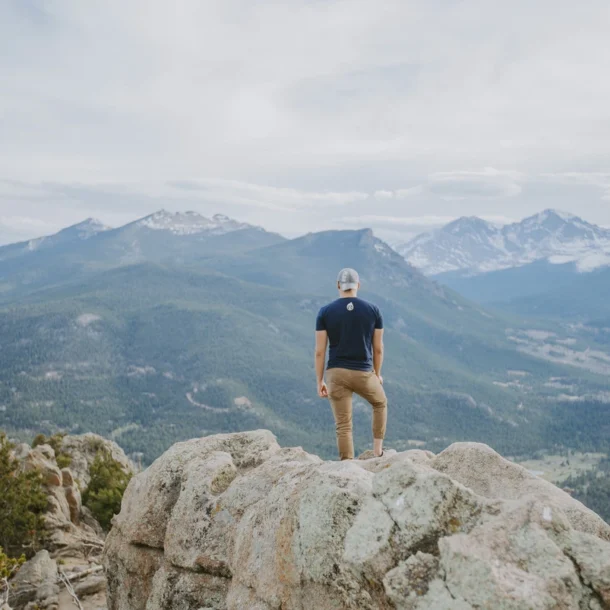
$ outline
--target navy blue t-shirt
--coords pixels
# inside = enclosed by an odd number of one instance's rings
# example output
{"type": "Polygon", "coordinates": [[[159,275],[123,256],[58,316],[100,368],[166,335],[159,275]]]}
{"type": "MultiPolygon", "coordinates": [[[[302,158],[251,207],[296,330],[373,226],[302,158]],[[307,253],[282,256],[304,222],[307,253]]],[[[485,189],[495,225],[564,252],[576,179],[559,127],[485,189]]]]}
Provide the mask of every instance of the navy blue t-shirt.
{"type": "Polygon", "coordinates": [[[326,331],[328,335],[330,348],[327,368],[344,368],[354,370],[369,371],[373,370],[373,349],[372,345],[374,330],[383,328],[383,318],[378,307],[366,301],[356,297],[341,297],[320,309],[316,322],[316,331],[326,331]]]}

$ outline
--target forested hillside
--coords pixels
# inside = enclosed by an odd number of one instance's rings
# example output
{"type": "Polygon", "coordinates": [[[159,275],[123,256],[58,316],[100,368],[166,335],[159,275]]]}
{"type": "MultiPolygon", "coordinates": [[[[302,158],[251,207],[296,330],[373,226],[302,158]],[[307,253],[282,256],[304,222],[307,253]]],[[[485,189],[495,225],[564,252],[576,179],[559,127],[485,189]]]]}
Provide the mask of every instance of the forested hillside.
{"type": "MultiPolygon", "coordinates": [[[[179,234],[167,237],[176,246],[159,262],[164,232],[144,231],[145,240],[160,240],[152,260],[129,264],[106,257],[97,268],[90,254],[113,236],[108,232],[45,252],[46,265],[55,272],[48,280],[39,275],[40,285],[24,284],[5,294],[1,310],[0,426],[22,437],[40,431],[97,432],[115,439],[130,453],[141,453],[148,463],[176,440],[217,432],[269,427],[286,445],[299,445],[327,457],[335,454],[334,423],[328,402],[316,398],[312,356],[314,319],[319,308],[335,296],[336,270],[349,264],[360,269],[363,285],[361,296],[379,303],[386,321],[386,387],[390,401],[388,443],[398,449],[418,444],[437,450],[456,440],[481,440],[508,454],[525,454],[558,444],[604,451],[609,437],[597,420],[607,412],[606,404],[591,396],[589,406],[564,403],[552,380],[561,379],[599,394],[607,388],[606,377],[582,368],[578,369],[527,353],[519,333],[528,333],[519,321],[490,313],[424,277],[369,231],[328,232],[253,248],[249,228],[239,249],[210,253],[209,241],[201,239],[201,249],[193,241],[177,256],[179,234]],[[74,276],[68,272],[75,259],[87,261],[74,276]]],[[[361,450],[370,444],[371,409],[358,399],[355,403],[355,442],[361,450]]],[[[10,279],[15,263],[1,270],[10,279]]],[[[238,244],[241,230],[227,235],[238,244]]],[[[21,265],[31,256],[24,253],[21,265]]]]}
{"type": "Polygon", "coordinates": [[[608,522],[610,523],[610,459],[606,458],[599,463],[598,468],[578,476],[571,477],[564,482],[564,485],[572,490],[572,495],[596,512],[608,522]]]}

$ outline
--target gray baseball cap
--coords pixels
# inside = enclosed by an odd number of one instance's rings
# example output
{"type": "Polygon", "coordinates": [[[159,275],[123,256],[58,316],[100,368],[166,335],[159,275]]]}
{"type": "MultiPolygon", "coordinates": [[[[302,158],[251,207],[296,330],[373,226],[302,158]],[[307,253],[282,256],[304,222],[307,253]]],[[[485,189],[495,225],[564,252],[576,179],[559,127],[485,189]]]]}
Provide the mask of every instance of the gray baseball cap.
{"type": "Polygon", "coordinates": [[[349,268],[344,268],[339,272],[337,280],[342,291],[346,291],[358,288],[359,281],[359,275],[355,269],[349,268]]]}

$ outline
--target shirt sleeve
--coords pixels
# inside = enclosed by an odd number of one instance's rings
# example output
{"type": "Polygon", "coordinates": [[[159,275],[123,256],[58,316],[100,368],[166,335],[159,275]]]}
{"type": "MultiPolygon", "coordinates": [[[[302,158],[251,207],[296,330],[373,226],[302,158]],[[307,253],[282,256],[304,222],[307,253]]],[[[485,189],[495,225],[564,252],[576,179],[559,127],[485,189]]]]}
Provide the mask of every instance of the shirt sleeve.
{"type": "Polygon", "coordinates": [[[380,310],[376,307],[376,314],[375,329],[383,329],[384,327],[383,317],[380,310]]]}
{"type": "Polygon", "coordinates": [[[327,330],[326,327],[324,317],[324,308],[322,308],[319,312],[316,319],[316,331],[323,331],[327,330]]]}

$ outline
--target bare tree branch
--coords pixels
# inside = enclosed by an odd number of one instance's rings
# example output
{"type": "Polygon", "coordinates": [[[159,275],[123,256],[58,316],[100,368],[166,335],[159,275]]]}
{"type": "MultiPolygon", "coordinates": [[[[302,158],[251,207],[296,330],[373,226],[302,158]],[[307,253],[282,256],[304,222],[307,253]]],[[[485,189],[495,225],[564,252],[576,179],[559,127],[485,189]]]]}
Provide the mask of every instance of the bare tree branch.
{"type": "Polygon", "coordinates": [[[64,572],[59,567],[59,578],[64,584],[68,592],[71,596],[73,598],[73,602],[79,610],[84,610],[79,599],[74,590],[70,581],[64,572]]]}
{"type": "Polygon", "coordinates": [[[74,572],[65,575],[71,582],[85,578],[87,576],[103,571],[103,566],[96,566],[89,569],[85,570],[81,572],[74,572]]]}
{"type": "Polygon", "coordinates": [[[1,597],[0,598],[0,608],[5,606],[4,605],[8,605],[8,601],[10,592],[8,578],[4,577],[0,582],[1,587],[0,590],[1,597]]]}

